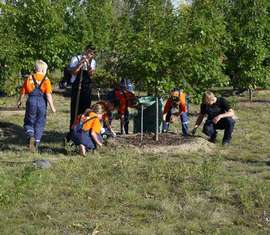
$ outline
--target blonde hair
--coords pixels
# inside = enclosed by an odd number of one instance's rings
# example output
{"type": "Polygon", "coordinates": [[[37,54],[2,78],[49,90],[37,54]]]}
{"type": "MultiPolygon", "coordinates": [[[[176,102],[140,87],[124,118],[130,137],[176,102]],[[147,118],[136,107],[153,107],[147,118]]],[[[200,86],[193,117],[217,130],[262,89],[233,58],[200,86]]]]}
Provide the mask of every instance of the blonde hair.
{"type": "Polygon", "coordinates": [[[103,105],[99,103],[92,105],[91,110],[92,111],[98,114],[104,114],[105,112],[104,105],[103,105]]]}
{"type": "Polygon", "coordinates": [[[35,71],[37,72],[41,72],[45,74],[46,74],[48,66],[47,63],[41,60],[36,60],[35,65],[35,71]]]}
{"type": "Polygon", "coordinates": [[[202,103],[207,104],[212,102],[213,100],[214,102],[215,97],[214,93],[213,93],[210,91],[206,91],[203,95],[202,99],[202,103]]]}

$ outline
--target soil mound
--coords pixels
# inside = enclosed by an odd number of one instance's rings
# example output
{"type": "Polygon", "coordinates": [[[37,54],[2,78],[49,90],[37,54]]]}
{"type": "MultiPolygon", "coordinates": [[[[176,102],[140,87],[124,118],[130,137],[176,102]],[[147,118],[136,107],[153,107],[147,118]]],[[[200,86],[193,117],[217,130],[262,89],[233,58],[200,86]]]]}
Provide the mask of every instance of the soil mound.
{"type": "Polygon", "coordinates": [[[140,134],[132,134],[123,136],[119,135],[113,139],[109,139],[108,142],[111,145],[116,146],[120,146],[131,147],[136,151],[143,153],[170,153],[189,152],[203,151],[207,152],[211,152],[214,146],[214,145],[203,138],[199,136],[194,137],[190,136],[185,138],[179,134],[173,133],[163,133],[159,135],[158,141],[155,141],[155,134],[144,134],[142,142],[140,134]]]}

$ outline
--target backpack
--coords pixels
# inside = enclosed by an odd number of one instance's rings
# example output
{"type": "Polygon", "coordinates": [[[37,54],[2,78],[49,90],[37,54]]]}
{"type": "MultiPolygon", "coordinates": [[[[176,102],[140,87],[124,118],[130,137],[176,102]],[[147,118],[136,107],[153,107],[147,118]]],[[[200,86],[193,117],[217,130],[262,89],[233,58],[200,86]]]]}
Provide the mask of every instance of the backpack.
{"type": "Polygon", "coordinates": [[[81,114],[80,117],[75,120],[74,123],[71,128],[73,131],[77,132],[82,130],[84,124],[92,120],[97,118],[97,116],[92,116],[94,117],[89,118],[84,121],[81,120],[82,116],[81,114]]]}
{"type": "Polygon", "coordinates": [[[61,89],[65,89],[66,87],[71,85],[71,82],[70,82],[72,75],[68,65],[64,68],[63,72],[63,76],[61,80],[59,82],[59,88],[61,89]]]}
{"type": "MultiPolygon", "coordinates": [[[[68,64],[64,67],[63,72],[63,76],[60,82],[59,83],[59,88],[62,89],[66,88],[67,86],[71,86],[71,79],[72,75],[70,67],[70,65],[68,64]]],[[[76,57],[79,62],[79,58],[77,55],[76,57]]]]}

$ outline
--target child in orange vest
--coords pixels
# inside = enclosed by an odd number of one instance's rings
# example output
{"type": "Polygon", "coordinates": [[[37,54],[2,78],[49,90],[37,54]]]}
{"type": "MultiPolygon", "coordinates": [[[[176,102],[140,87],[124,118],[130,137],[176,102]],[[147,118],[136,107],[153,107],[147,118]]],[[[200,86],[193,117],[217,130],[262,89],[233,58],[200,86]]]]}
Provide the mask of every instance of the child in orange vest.
{"type": "Polygon", "coordinates": [[[41,137],[42,137],[46,122],[47,104],[47,100],[53,112],[56,112],[53,101],[52,94],[52,89],[50,81],[46,76],[47,68],[47,64],[41,60],[37,60],[35,64],[35,74],[30,75],[24,82],[22,89],[21,89],[19,98],[17,104],[20,108],[22,100],[25,95],[29,95],[28,96],[26,104],[26,109],[24,121],[24,128],[29,141],[29,148],[32,152],[36,151],[40,143],[41,137]]]}
{"type": "Polygon", "coordinates": [[[101,104],[94,104],[90,109],[86,109],[84,113],[78,116],[71,128],[71,140],[77,145],[79,145],[80,149],[80,153],[82,156],[86,156],[86,152],[87,150],[96,149],[97,145],[102,147],[103,141],[101,134],[101,131],[102,127],[100,121],[101,120],[104,113],[104,110],[101,104]]]}
{"type": "Polygon", "coordinates": [[[180,118],[182,126],[182,132],[183,136],[188,136],[188,126],[189,122],[188,113],[188,109],[186,99],[186,94],[182,91],[179,89],[174,89],[171,93],[169,98],[166,103],[164,107],[163,116],[163,132],[167,132],[168,130],[172,115],[180,116],[180,118]]]}

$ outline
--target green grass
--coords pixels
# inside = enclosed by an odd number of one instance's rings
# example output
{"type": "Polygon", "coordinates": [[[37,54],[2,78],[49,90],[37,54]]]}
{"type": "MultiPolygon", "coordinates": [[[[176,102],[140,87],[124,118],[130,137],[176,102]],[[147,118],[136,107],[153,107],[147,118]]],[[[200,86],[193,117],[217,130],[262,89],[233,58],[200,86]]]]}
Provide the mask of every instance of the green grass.
{"type": "MultiPolygon", "coordinates": [[[[28,153],[22,129],[24,112],[1,111],[0,123],[0,234],[91,234],[97,230],[102,234],[234,234],[270,234],[270,144],[269,131],[270,101],[269,96],[262,94],[254,98],[265,102],[246,103],[244,97],[238,99],[232,98],[238,118],[232,144],[227,149],[217,144],[214,151],[177,154],[147,154],[139,153],[123,146],[116,148],[103,148],[83,159],[76,154],[66,156],[62,143],[69,122],[69,100],[60,96],[55,97],[57,111],[55,115],[49,112],[47,125],[41,147],[42,154],[28,153]],[[32,166],[32,160],[41,158],[50,160],[53,166],[48,169],[37,169],[32,166]]],[[[1,98],[1,106],[10,106],[15,103],[15,98],[1,98]]],[[[172,129],[179,132],[179,125],[175,125],[172,129]]],[[[197,106],[192,106],[192,112],[200,108],[197,106]]],[[[192,117],[191,127],[194,123],[195,117],[192,117]]],[[[221,142],[222,132],[217,138],[221,142]]]]}

